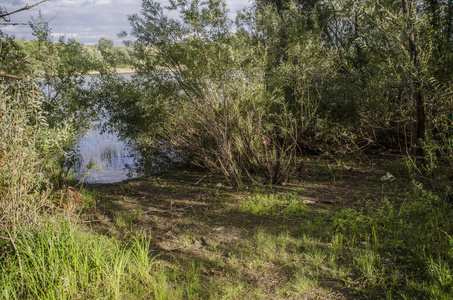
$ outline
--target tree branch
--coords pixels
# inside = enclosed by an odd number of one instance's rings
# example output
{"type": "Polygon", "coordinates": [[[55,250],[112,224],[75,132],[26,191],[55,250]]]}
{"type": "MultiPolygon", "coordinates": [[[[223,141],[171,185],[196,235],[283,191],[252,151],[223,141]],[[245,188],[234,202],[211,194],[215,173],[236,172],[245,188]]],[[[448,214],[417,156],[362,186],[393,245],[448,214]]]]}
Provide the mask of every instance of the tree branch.
{"type": "Polygon", "coordinates": [[[24,7],[10,13],[4,12],[6,13],[0,14],[0,18],[4,18],[13,14],[23,11],[28,10],[37,6],[45,2],[50,1],[48,0],[44,0],[40,2],[33,5],[28,5],[28,4],[24,7]]]}
{"type": "Polygon", "coordinates": [[[0,73],[0,77],[2,77],[16,79],[21,81],[25,81],[27,79],[24,77],[22,77],[9,74],[4,74],[0,73]]]}
{"type": "Polygon", "coordinates": [[[35,25],[39,25],[48,23],[52,21],[54,18],[55,20],[56,14],[54,17],[47,21],[40,22],[34,23],[29,22],[27,23],[9,23],[3,22],[5,23],[0,23],[0,25],[7,26],[12,26],[25,25],[27,26],[31,24],[35,25]]]}
{"type": "Polygon", "coordinates": [[[0,23],[0,25],[5,26],[15,26],[22,25],[20,26],[26,25],[30,25],[27,23],[0,23]]]}

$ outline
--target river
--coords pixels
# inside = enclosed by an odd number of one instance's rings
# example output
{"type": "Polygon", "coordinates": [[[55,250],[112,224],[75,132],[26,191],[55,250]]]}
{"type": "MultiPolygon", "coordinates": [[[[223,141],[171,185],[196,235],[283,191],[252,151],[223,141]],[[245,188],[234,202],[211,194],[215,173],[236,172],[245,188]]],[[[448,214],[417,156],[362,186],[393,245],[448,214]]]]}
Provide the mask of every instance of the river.
{"type": "MultiPolygon", "coordinates": [[[[143,175],[142,171],[139,171],[142,159],[140,153],[127,145],[124,141],[120,140],[116,133],[102,132],[101,127],[101,122],[94,122],[93,126],[81,140],[78,145],[79,149],[80,157],[79,161],[76,165],[76,178],[81,179],[87,170],[87,167],[90,162],[97,164],[100,170],[95,168],[91,169],[84,181],[91,183],[109,183],[118,182],[143,175]]],[[[133,74],[122,74],[126,79],[130,79],[133,74]]]]}
{"type": "MultiPolygon", "coordinates": [[[[94,122],[93,126],[81,140],[79,143],[79,150],[80,158],[75,168],[76,172],[76,178],[80,180],[87,170],[87,167],[90,162],[95,163],[100,167],[101,170],[91,169],[84,181],[90,183],[112,183],[134,178],[148,174],[154,174],[171,169],[180,168],[186,166],[186,160],[181,152],[176,151],[168,147],[162,147],[163,149],[155,151],[144,159],[138,151],[128,146],[127,142],[121,140],[116,133],[102,132],[101,128],[102,122],[94,122]]],[[[132,74],[121,74],[127,79],[131,79],[132,74]]]]}
{"type": "Polygon", "coordinates": [[[102,133],[99,127],[99,123],[93,125],[93,129],[89,130],[79,143],[80,158],[78,168],[77,179],[80,179],[87,170],[87,165],[91,162],[95,163],[101,168],[100,170],[92,169],[84,182],[97,183],[109,183],[118,182],[143,175],[138,170],[140,165],[141,157],[139,152],[127,146],[125,142],[121,141],[115,133],[102,133]]]}

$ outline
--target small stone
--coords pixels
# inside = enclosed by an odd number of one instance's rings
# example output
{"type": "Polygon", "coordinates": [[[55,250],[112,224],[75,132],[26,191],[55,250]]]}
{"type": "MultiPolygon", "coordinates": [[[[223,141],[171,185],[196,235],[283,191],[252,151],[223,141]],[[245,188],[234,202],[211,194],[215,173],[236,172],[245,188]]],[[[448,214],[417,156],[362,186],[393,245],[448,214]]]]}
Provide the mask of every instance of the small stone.
{"type": "Polygon", "coordinates": [[[392,181],[396,180],[396,177],[388,172],[387,173],[387,174],[381,177],[380,180],[383,181],[392,181]]]}
{"type": "Polygon", "coordinates": [[[316,205],[316,201],[308,200],[303,200],[304,205],[305,204],[312,205],[316,205]]]}

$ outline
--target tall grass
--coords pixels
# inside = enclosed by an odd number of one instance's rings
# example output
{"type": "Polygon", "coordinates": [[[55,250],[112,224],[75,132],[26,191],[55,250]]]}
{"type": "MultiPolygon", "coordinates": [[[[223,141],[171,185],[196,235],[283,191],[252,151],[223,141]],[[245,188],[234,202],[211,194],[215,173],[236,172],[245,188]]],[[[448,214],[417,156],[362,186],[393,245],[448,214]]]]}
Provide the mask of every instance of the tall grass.
{"type": "Polygon", "coordinates": [[[0,224],[5,222],[14,224],[20,221],[24,223],[29,215],[30,205],[41,202],[47,198],[48,190],[45,186],[46,178],[41,170],[45,162],[41,158],[35,146],[38,138],[43,118],[42,113],[39,108],[42,100],[34,94],[33,89],[28,90],[19,85],[15,90],[17,94],[12,96],[9,88],[1,84],[0,89],[1,106],[0,111],[0,207],[2,213],[0,224]]]}
{"type": "Polygon", "coordinates": [[[409,188],[396,191],[390,190],[382,193],[382,197],[379,202],[370,201],[361,209],[344,209],[334,215],[331,227],[332,235],[332,245],[336,262],[345,261],[355,261],[354,269],[359,274],[362,292],[371,293],[387,294],[409,299],[417,298],[448,299],[453,295],[452,269],[453,265],[453,249],[451,239],[453,224],[451,217],[451,204],[446,199],[427,190],[417,183],[408,183],[409,188]]]}
{"type": "Polygon", "coordinates": [[[226,248],[207,247],[190,253],[192,243],[188,243],[186,252],[163,252],[165,257],[154,256],[150,250],[152,239],[146,236],[118,241],[113,238],[94,233],[64,217],[47,218],[33,227],[25,224],[17,227],[14,245],[7,239],[0,240],[1,257],[0,297],[7,299],[27,298],[46,299],[156,299],[267,298],[327,297],[336,292],[332,287],[337,286],[358,298],[421,299],[450,299],[453,294],[453,245],[451,203],[416,184],[408,184],[405,190],[395,183],[394,188],[387,186],[376,188],[373,192],[383,197],[373,200],[362,200],[363,205],[332,211],[315,206],[294,205],[297,199],[293,193],[272,197],[265,193],[253,192],[234,208],[239,213],[254,213],[265,219],[270,217],[283,224],[265,224],[249,230],[249,234],[226,248]],[[253,206],[260,198],[267,204],[255,210],[253,206]],[[256,283],[261,281],[266,285],[258,287],[256,283]],[[333,283],[326,287],[326,281],[333,283]]]}
{"type": "Polygon", "coordinates": [[[77,140],[78,133],[69,124],[61,124],[53,128],[48,126],[45,112],[43,108],[44,102],[42,94],[33,80],[25,82],[0,83],[0,96],[1,100],[0,117],[0,208],[2,212],[0,219],[0,227],[9,226],[13,229],[17,223],[24,223],[36,217],[36,211],[47,204],[51,192],[55,187],[60,188],[69,170],[67,162],[72,158],[71,150],[77,140]]]}
{"type": "Polygon", "coordinates": [[[122,245],[114,239],[94,234],[84,230],[67,219],[48,219],[38,226],[33,228],[22,226],[18,229],[15,241],[16,252],[8,241],[0,241],[0,247],[5,250],[0,258],[2,262],[2,271],[0,275],[1,297],[7,299],[25,298],[46,299],[75,299],[80,298],[91,299],[112,298],[116,299],[129,298],[150,298],[156,281],[152,276],[153,259],[150,255],[149,244],[150,239],[146,237],[132,239],[129,243],[122,245]],[[22,262],[22,271],[19,267],[19,256],[22,262]]]}

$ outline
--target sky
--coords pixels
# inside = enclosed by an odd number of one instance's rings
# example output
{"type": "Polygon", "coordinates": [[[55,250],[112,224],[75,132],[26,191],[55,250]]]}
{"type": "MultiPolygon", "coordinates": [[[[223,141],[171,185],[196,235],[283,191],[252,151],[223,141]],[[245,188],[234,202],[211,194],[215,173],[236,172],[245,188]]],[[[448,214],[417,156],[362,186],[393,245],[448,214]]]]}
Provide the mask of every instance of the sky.
{"type": "MultiPolygon", "coordinates": [[[[140,12],[142,0],[51,0],[29,10],[10,15],[11,23],[27,23],[32,17],[37,18],[40,10],[45,20],[52,19],[49,25],[52,32],[53,40],[56,41],[62,36],[79,40],[86,44],[96,44],[101,37],[113,40],[116,45],[122,45],[122,39],[117,39],[117,34],[123,30],[129,31],[130,27],[127,17],[132,14],[140,12]]],[[[0,31],[11,35],[15,35],[17,39],[32,39],[31,30],[29,26],[8,26],[0,25],[0,31]]],[[[0,5],[1,9],[11,12],[24,7],[28,4],[30,6],[42,0],[1,0],[0,5]]],[[[230,17],[234,18],[235,12],[245,7],[250,5],[249,0],[227,0],[228,8],[230,11],[230,17]]],[[[0,19],[0,24],[5,22],[0,19]]]]}

